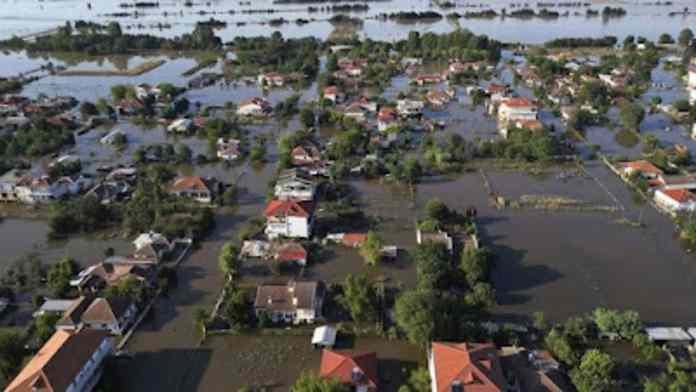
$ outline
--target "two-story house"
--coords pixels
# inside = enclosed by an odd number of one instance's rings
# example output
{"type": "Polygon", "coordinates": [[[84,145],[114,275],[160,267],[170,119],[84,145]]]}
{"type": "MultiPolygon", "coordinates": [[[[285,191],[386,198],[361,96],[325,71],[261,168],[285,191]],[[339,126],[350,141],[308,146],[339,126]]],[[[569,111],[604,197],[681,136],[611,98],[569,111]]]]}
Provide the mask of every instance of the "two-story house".
{"type": "Polygon", "coordinates": [[[213,199],[213,192],[204,179],[198,176],[185,176],[176,178],[169,190],[169,193],[179,197],[182,197],[191,199],[201,203],[211,203],[213,199]]]}
{"type": "Polygon", "coordinates": [[[275,197],[281,200],[291,200],[309,201],[314,200],[317,186],[311,179],[301,174],[296,170],[292,170],[283,173],[276,182],[274,189],[275,197]]]}
{"type": "Polygon", "coordinates": [[[313,223],[314,204],[310,201],[282,200],[276,198],[268,204],[264,212],[266,219],[266,226],[265,233],[271,238],[283,237],[296,238],[309,238],[311,235],[313,223]]]}
{"type": "Polygon", "coordinates": [[[114,342],[108,332],[88,329],[84,329],[75,332],[62,330],[56,331],[53,335],[6,388],[4,392],[31,392],[42,391],[89,392],[95,387],[101,377],[103,361],[114,352],[114,342]]]}

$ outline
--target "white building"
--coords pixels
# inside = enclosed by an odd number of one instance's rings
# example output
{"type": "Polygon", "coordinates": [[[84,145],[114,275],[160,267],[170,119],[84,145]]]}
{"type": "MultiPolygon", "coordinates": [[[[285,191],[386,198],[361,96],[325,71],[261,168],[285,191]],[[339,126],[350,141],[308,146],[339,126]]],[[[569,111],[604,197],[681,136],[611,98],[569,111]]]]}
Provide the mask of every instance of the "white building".
{"type": "Polygon", "coordinates": [[[232,161],[238,159],[241,155],[239,147],[241,142],[236,139],[229,139],[219,138],[217,141],[217,158],[227,161],[232,161]]]}
{"type": "Polygon", "coordinates": [[[53,335],[15,378],[5,390],[5,392],[62,391],[69,392],[90,392],[98,382],[102,372],[102,365],[104,361],[114,351],[114,342],[108,332],[88,329],[84,329],[76,332],[58,330],[53,335]]]}
{"type": "Polygon", "coordinates": [[[264,212],[266,219],[266,226],[265,233],[271,238],[285,237],[292,238],[309,238],[312,232],[314,207],[313,202],[309,201],[281,200],[275,199],[268,204],[264,212]]]}
{"type": "Polygon", "coordinates": [[[184,133],[190,131],[193,127],[193,121],[189,119],[183,118],[182,119],[178,119],[172,122],[166,129],[170,132],[184,133]]]}
{"type": "Polygon", "coordinates": [[[317,319],[322,317],[322,311],[324,296],[324,289],[322,283],[315,281],[290,281],[286,284],[276,284],[262,285],[258,286],[254,304],[255,311],[258,317],[264,314],[270,318],[273,322],[282,322],[295,324],[308,323],[314,323],[317,319]]]}
{"type": "Polygon", "coordinates": [[[406,99],[402,99],[397,101],[397,109],[398,113],[402,116],[410,116],[419,115],[422,111],[424,107],[423,101],[418,100],[406,99]]]}
{"type": "Polygon", "coordinates": [[[237,110],[237,114],[241,116],[260,116],[265,115],[270,113],[272,109],[270,103],[262,98],[257,97],[241,102],[237,110]]]}
{"type": "Polygon", "coordinates": [[[316,184],[311,180],[294,172],[282,175],[277,181],[274,188],[275,197],[281,200],[291,200],[309,201],[314,200],[316,189],[316,184]]]}
{"type": "Polygon", "coordinates": [[[498,110],[498,116],[499,122],[506,124],[512,121],[536,120],[538,115],[538,108],[537,104],[526,98],[520,97],[518,98],[513,98],[503,99],[498,110]]]}
{"type": "Polygon", "coordinates": [[[654,201],[659,207],[671,213],[686,212],[691,212],[696,211],[696,196],[688,190],[682,189],[658,189],[654,195],[654,201]]]}

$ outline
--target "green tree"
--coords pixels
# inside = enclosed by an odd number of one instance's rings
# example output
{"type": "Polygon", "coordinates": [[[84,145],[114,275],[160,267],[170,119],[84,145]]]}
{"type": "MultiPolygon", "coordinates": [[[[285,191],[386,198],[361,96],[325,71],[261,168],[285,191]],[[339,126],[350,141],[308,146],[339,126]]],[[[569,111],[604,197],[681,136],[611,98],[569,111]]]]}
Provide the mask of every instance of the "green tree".
{"type": "Polygon", "coordinates": [[[495,306],[496,302],[496,297],[494,288],[490,283],[482,282],[477,282],[471,287],[471,291],[466,294],[464,298],[466,304],[481,309],[486,309],[495,306]]]}
{"type": "Polygon", "coordinates": [[[398,391],[401,392],[431,392],[431,384],[430,375],[428,369],[424,367],[420,367],[411,371],[409,376],[408,383],[401,386],[398,391]]]}
{"type": "Polygon", "coordinates": [[[74,276],[77,271],[77,263],[71,258],[65,257],[51,267],[48,272],[47,276],[48,286],[56,297],[62,297],[66,294],[70,287],[70,279],[74,276]]]}
{"type": "Polygon", "coordinates": [[[304,107],[300,112],[300,117],[303,125],[308,128],[313,127],[315,124],[315,117],[314,110],[310,107],[304,107]]]}
{"type": "Polygon", "coordinates": [[[233,244],[229,242],[223,245],[218,258],[218,264],[221,271],[224,274],[228,281],[231,281],[241,273],[242,261],[239,256],[239,248],[233,244]]]}
{"type": "Polygon", "coordinates": [[[642,328],[642,324],[638,313],[634,311],[630,311],[621,312],[600,307],[594,310],[593,315],[593,319],[600,331],[606,333],[616,333],[625,339],[632,339],[635,335],[639,334],[642,328]]]}
{"type": "Polygon", "coordinates": [[[414,251],[413,256],[416,263],[417,279],[417,284],[419,288],[430,289],[442,288],[445,283],[445,279],[451,271],[450,254],[443,244],[428,242],[423,244],[418,245],[414,251]]]}
{"type": "Polygon", "coordinates": [[[226,295],[224,313],[225,313],[225,317],[230,324],[234,326],[244,326],[248,324],[250,315],[250,305],[243,291],[235,287],[228,290],[226,295]]]}
{"type": "Polygon", "coordinates": [[[440,222],[446,221],[450,214],[451,213],[448,207],[440,200],[436,198],[428,200],[425,206],[425,210],[428,217],[437,221],[440,222]]]}
{"type": "Polygon", "coordinates": [[[46,313],[48,314],[43,314],[37,317],[35,321],[36,331],[36,335],[42,345],[54,334],[55,330],[55,324],[60,320],[61,316],[58,314],[50,314],[46,313]]]}
{"type": "Polygon", "coordinates": [[[679,35],[678,40],[679,45],[683,46],[684,47],[690,46],[690,45],[694,38],[694,34],[692,30],[690,28],[686,28],[681,31],[679,35]]]}
{"type": "Polygon", "coordinates": [[[577,361],[577,356],[569,340],[562,332],[555,328],[547,334],[544,341],[547,349],[559,360],[564,363],[573,366],[577,361]]]}
{"type": "Polygon", "coordinates": [[[21,365],[23,360],[24,354],[23,340],[19,333],[8,331],[0,331],[0,372],[5,380],[10,380],[15,376],[21,365]]]}
{"type": "Polygon", "coordinates": [[[399,295],[395,303],[394,314],[396,322],[400,329],[404,331],[409,341],[424,348],[430,342],[434,335],[435,329],[435,319],[434,311],[436,304],[436,299],[434,294],[431,290],[417,289],[406,291],[399,295]]]}
{"type": "Polygon", "coordinates": [[[486,248],[468,248],[463,251],[461,257],[461,262],[460,266],[465,275],[466,279],[470,286],[474,286],[477,282],[487,280],[490,269],[489,261],[490,255],[486,248]]]}
{"type": "Polygon", "coordinates": [[[194,312],[194,326],[205,336],[208,321],[209,319],[209,315],[207,311],[203,308],[197,308],[194,312]]]}
{"type": "Polygon", "coordinates": [[[290,392],[349,392],[350,389],[345,385],[340,383],[338,380],[320,378],[315,372],[304,371],[291,388],[290,392]]]}
{"type": "Polygon", "coordinates": [[[362,243],[360,247],[359,252],[362,257],[367,265],[372,266],[376,265],[380,261],[381,257],[382,242],[381,239],[377,233],[372,230],[368,231],[366,240],[362,243]]]}
{"type": "Polygon", "coordinates": [[[615,365],[615,363],[611,356],[596,349],[586,351],[583,356],[578,367],[571,371],[571,378],[573,383],[579,392],[606,392],[611,391],[614,385],[614,381],[612,375],[615,365]]]}
{"type": "Polygon", "coordinates": [[[111,90],[111,95],[114,101],[119,101],[123,100],[127,98],[128,88],[127,86],[123,85],[115,85],[111,87],[110,92],[111,90]]]}
{"type": "Polygon", "coordinates": [[[645,112],[642,106],[637,103],[633,103],[625,101],[620,106],[619,118],[623,126],[628,130],[638,132],[640,125],[643,120],[645,116],[645,112]]]}
{"type": "Polygon", "coordinates": [[[360,323],[375,321],[376,311],[373,301],[375,297],[375,290],[367,275],[363,274],[355,275],[349,274],[342,285],[343,293],[337,298],[337,302],[349,311],[353,320],[360,323]]]}

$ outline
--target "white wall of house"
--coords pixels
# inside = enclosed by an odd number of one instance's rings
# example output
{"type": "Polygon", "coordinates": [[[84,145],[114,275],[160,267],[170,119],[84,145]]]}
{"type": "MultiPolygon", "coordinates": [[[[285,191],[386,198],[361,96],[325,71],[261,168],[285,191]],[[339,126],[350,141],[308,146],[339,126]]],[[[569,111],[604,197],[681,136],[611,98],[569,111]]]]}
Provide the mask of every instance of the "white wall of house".
{"type": "Polygon", "coordinates": [[[313,223],[311,219],[303,217],[291,217],[279,218],[272,218],[267,221],[267,226],[265,231],[268,236],[272,238],[276,238],[280,236],[291,238],[309,238],[311,234],[312,224],[313,223]]]}
{"type": "Polygon", "coordinates": [[[660,190],[657,190],[654,195],[654,200],[657,205],[666,210],[671,212],[690,211],[696,211],[696,204],[694,201],[690,201],[682,203],[673,199],[666,194],[660,190]]]}
{"type": "Polygon", "coordinates": [[[436,380],[435,365],[434,360],[431,349],[429,349],[427,354],[428,358],[428,366],[431,382],[431,388],[432,392],[437,392],[437,385],[436,380]]]}

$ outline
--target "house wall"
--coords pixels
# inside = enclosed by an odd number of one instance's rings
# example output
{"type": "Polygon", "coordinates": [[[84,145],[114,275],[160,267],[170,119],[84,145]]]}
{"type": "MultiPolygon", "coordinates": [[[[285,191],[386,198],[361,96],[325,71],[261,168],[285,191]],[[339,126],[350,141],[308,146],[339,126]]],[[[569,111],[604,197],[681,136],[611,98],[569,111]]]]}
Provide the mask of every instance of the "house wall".
{"type": "Polygon", "coordinates": [[[437,392],[437,387],[435,368],[434,358],[432,354],[432,351],[429,349],[427,354],[428,358],[428,365],[429,373],[431,381],[431,391],[433,392],[437,392]]]}
{"type": "Polygon", "coordinates": [[[655,192],[654,199],[657,205],[669,211],[675,212],[680,211],[692,211],[696,210],[696,203],[692,202],[680,203],[664,194],[664,193],[658,190],[659,191],[655,192]]]}
{"type": "Polygon", "coordinates": [[[66,392],[88,392],[93,389],[101,375],[102,364],[106,357],[112,354],[114,349],[114,342],[112,338],[105,338],[104,340],[80,371],[68,388],[66,392]]]}

